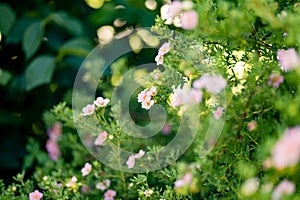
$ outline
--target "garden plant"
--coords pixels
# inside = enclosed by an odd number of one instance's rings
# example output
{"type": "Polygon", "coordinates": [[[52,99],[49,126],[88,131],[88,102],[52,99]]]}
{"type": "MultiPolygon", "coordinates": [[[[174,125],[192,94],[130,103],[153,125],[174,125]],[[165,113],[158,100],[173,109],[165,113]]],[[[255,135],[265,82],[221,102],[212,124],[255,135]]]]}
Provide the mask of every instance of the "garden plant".
{"type": "Polygon", "coordinates": [[[130,1],[88,1],[84,2],[92,22],[89,28],[84,29],[84,23],[66,11],[51,11],[22,25],[23,39],[17,34],[22,24],[11,7],[4,3],[0,4],[0,17],[6,16],[7,20],[0,19],[1,34],[5,40],[3,46],[10,44],[21,45],[24,52],[24,58],[28,64],[23,76],[6,69],[0,69],[1,85],[7,87],[22,85],[28,94],[47,86],[54,93],[62,87],[59,101],[43,110],[41,125],[32,126],[33,130],[40,133],[26,138],[26,154],[22,161],[22,170],[13,177],[13,181],[9,183],[0,182],[0,199],[28,199],[32,200],[47,199],[149,199],[153,200],[200,199],[287,199],[300,200],[300,177],[298,172],[300,155],[300,1],[250,0],[187,0],[163,1],[147,0],[138,5],[130,1]],[[63,81],[68,72],[72,72],[73,78],[69,84],[63,81]],[[99,27],[97,38],[93,40],[93,26],[99,27]],[[153,17],[153,23],[147,23],[147,16],[153,17]],[[139,6],[148,8],[148,12],[139,10],[139,6]],[[100,14],[114,12],[107,18],[100,14]],[[56,26],[60,27],[61,34],[54,31],[56,26]],[[140,21],[135,21],[137,16],[141,17],[140,21]]]}

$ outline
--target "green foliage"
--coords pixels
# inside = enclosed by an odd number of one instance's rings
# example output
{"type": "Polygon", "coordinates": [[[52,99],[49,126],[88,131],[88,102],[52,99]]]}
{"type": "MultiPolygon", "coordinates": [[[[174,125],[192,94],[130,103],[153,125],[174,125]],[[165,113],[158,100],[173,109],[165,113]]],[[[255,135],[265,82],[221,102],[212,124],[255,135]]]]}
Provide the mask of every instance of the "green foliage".
{"type": "MultiPolygon", "coordinates": [[[[300,125],[300,65],[289,71],[282,70],[277,58],[277,50],[282,49],[295,48],[299,52],[300,38],[299,34],[300,8],[298,1],[244,0],[238,1],[213,0],[207,1],[195,0],[193,8],[198,14],[199,25],[193,30],[185,30],[179,27],[165,24],[165,20],[158,15],[152,29],[161,40],[170,42],[170,51],[163,56],[164,66],[159,66],[151,71],[139,69],[128,77],[123,76],[127,71],[140,64],[139,60],[148,59],[154,63],[154,55],[142,51],[138,54],[128,54],[112,63],[98,82],[96,95],[108,98],[117,97],[115,103],[104,107],[97,107],[89,116],[83,116],[82,110],[71,109],[72,100],[70,93],[65,94],[65,99],[42,115],[46,128],[31,124],[37,135],[39,128],[49,133],[54,124],[58,122],[62,124],[61,136],[53,142],[58,145],[61,154],[55,159],[51,158],[47,142],[51,141],[50,135],[43,134],[40,140],[30,137],[26,147],[28,153],[23,162],[23,172],[14,177],[15,182],[7,186],[0,180],[1,199],[27,199],[29,193],[37,189],[43,193],[45,199],[89,199],[102,198],[108,188],[117,192],[115,199],[273,199],[278,186],[285,178],[295,185],[296,190],[279,198],[286,199],[299,199],[299,154],[296,163],[280,169],[274,161],[274,149],[289,128],[300,125]],[[199,109],[195,116],[191,110],[172,105],[171,96],[175,88],[183,89],[185,85],[191,85],[206,73],[219,74],[228,81],[223,95],[216,95],[201,89],[201,101],[192,108],[199,109]],[[164,106],[170,130],[166,133],[162,131],[150,138],[134,138],[128,134],[136,131],[121,129],[133,121],[137,124],[144,125],[151,123],[151,113],[143,109],[137,100],[138,91],[156,86],[157,93],[151,97],[155,103],[164,106]],[[181,117],[185,114],[190,115],[182,142],[161,160],[160,151],[175,138],[182,122],[181,117]],[[136,159],[133,169],[126,168],[127,172],[114,170],[101,162],[111,164],[116,168],[126,166],[129,159],[121,149],[136,153],[142,148],[146,153],[141,157],[136,159]],[[225,122],[220,137],[205,141],[207,130],[218,127],[218,123],[211,124],[212,120],[225,122]],[[132,92],[132,97],[124,103],[122,94],[130,80],[143,85],[132,92]],[[174,163],[180,152],[180,147],[195,129],[197,130],[193,143],[185,153],[174,163]],[[277,88],[269,84],[270,76],[274,72],[285,79],[277,88]],[[103,145],[95,145],[95,138],[103,131],[108,131],[103,145]],[[91,163],[92,171],[84,177],[81,172],[85,163],[91,163]],[[96,188],[97,183],[111,180],[110,186],[104,190],[96,188]],[[223,114],[219,120],[214,115],[218,107],[223,107],[223,114]],[[170,164],[162,169],[150,172],[152,166],[158,167],[165,163],[170,164]],[[123,120],[126,113],[126,106],[130,107],[131,118],[123,120]],[[70,185],[70,181],[73,176],[77,178],[76,182],[70,185]],[[134,174],[136,168],[147,172],[134,174]],[[199,117],[199,122],[194,123],[191,117],[199,117]],[[211,147],[209,154],[204,152],[211,147]],[[139,58],[144,53],[148,56],[139,58]],[[94,158],[91,152],[100,160],[94,158]]],[[[118,17],[122,17],[130,25],[135,24],[141,16],[140,26],[152,25],[148,20],[154,15],[151,11],[143,16],[144,11],[143,2],[125,1],[110,1],[103,4],[101,8],[90,11],[86,17],[90,23],[87,27],[82,18],[66,11],[52,8],[48,5],[49,12],[45,12],[16,18],[15,11],[6,4],[0,4],[0,16],[4,13],[10,16],[8,21],[0,20],[0,29],[6,39],[3,47],[8,44],[20,44],[25,54],[25,70],[18,75],[9,69],[0,69],[0,85],[7,87],[22,81],[22,76],[26,81],[26,91],[33,93],[46,84],[49,91],[63,86],[59,73],[63,72],[63,78],[71,69],[76,71],[84,58],[96,44],[93,39],[99,26],[110,24],[118,17]],[[117,4],[123,5],[126,9],[115,10],[117,4]]],[[[91,69],[94,63],[89,62],[84,65],[87,70],[85,79],[96,76],[97,69],[91,69]]],[[[292,144],[279,153],[287,153],[283,160],[298,151],[292,144]]],[[[82,93],[78,94],[81,103],[94,103],[82,93]]],[[[1,123],[8,124],[7,120],[16,122],[16,115],[8,115],[1,123]]],[[[92,61],[102,66],[104,62],[101,57],[92,61]]],[[[7,115],[7,110],[0,110],[0,115],[7,115]]],[[[73,83],[66,86],[71,88],[73,83]]]]}

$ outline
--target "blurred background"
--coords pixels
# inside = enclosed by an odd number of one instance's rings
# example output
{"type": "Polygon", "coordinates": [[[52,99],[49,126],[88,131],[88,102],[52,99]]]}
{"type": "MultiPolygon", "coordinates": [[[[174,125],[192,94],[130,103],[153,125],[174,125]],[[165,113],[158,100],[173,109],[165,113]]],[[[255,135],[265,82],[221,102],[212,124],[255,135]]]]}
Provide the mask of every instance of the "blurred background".
{"type": "MultiPolygon", "coordinates": [[[[154,24],[155,16],[159,14],[159,9],[165,2],[157,0],[74,0],[70,1],[64,0],[28,0],[24,1],[14,0],[5,0],[0,3],[0,129],[0,179],[7,183],[12,182],[11,177],[15,175],[22,170],[22,162],[26,152],[25,146],[29,137],[37,138],[44,148],[47,136],[46,127],[43,121],[43,112],[50,109],[70,94],[77,71],[87,54],[97,45],[109,43],[114,35],[125,30],[140,27],[150,27],[154,24]]],[[[152,61],[156,52],[152,51],[145,56],[152,61]]],[[[139,62],[139,57],[144,55],[130,55],[135,57],[133,62],[139,62]]],[[[128,63],[134,65],[140,63],[128,63]]]]}

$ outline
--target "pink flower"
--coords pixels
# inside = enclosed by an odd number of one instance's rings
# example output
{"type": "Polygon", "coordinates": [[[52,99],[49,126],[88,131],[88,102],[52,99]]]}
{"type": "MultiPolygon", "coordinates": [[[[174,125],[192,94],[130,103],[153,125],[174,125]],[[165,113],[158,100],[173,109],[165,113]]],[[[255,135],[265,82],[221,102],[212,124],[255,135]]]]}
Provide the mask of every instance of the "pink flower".
{"type": "Polygon", "coordinates": [[[168,17],[173,18],[181,13],[182,7],[182,3],[180,1],[176,0],[171,3],[169,8],[167,14],[168,17]]]}
{"type": "Polygon", "coordinates": [[[61,156],[61,152],[57,143],[54,141],[50,139],[48,139],[46,143],[46,149],[50,158],[51,159],[56,161],[58,158],[59,157],[61,156]]]}
{"type": "Polygon", "coordinates": [[[57,141],[61,135],[62,133],[62,126],[60,122],[56,122],[58,123],[55,123],[52,127],[47,130],[47,133],[50,139],[54,141],[57,141]]]}
{"type": "Polygon", "coordinates": [[[201,85],[199,86],[205,85],[204,87],[209,93],[213,94],[217,94],[221,92],[227,85],[227,81],[221,76],[219,75],[215,75],[203,74],[198,81],[197,86],[201,85]]]}
{"type": "Polygon", "coordinates": [[[143,101],[142,104],[142,108],[147,109],[145,110],[149,110],[154,104],[154,100],[149,100],[151,101],[143,101]]]}
{"type": "Polygon", "coordinates": [[[300,63],[300,58],[297,53],[295,49],[294,48],[290,48],[287,50],[281,49],[277,51],[277,57],[280,63],[280,64],[284,71],[290,71],[298,67],[299,67],[300,63]]]}
{"type": "Polygon", "coordinates": [[[272,73],[274,74],[271,74],[269,78],[268,83],[269,86],[273,86],[274,88],[278,88],[280,84],[284,81],[284,77],[278,74],[272,73]]]}
{"type": "Polygon", "coordinates": [[[133,153],[130,157],[129,155],[128,161],[127,159],[126,164],[127,165],[129,169],[134,167],[135,163],[135,156],[133,153]]]}
{"type": "Polygon", "coordinates": [[[112,190],[107,190],[104,195],[104,200],[114,200],[114,198],[116,195],[116,191],[112,190]]]}
{"type": "Polygon", "coordinates": [[[157,90],[155,86],[152,86],[148,92],[150,96],[155,96],[157,94],[157,90]]]}
{"type": "Polygon", "coordinates": [[[82,108],[83,116],[87,116],[93,114],[95,109],[95,106],[91,104],[88,104],[86,107],[82,108]]]}
{"type": "Polygon", "coordinates": [[[206,88],[205,87],[206,85],[203,79],[200,78],[196,80],[193,82],[193,88],[198,89],[206,88]]]}
{"type": "Polygon", "coordinates": [[[196,11],[192,10],[190,11],[186,11],[182,13],[181,18],[181,27],[186,30],[191,30],[197,27],[198,23],[198,15],[196,11]]]}
{"type": "Polygon", "coordinates": [[[191,173],[187,172],[183,177],[183,178],[178,180],[174,183],[174,187],[176,188],[180,188],[184,186],[189,185],[192,183],[193,175],[191,173]]]}
{"type": "Polygon", "coordinates": [[[107,138],[107,133],[108,132],[104,131],[98,135],[94,143],[96,146],[102,146],[104,142],[107,138]]]}
{"type": "Polygon", "coordinates": [[[280,200],[283,194],[284,195],[290,195],[294,193],[296,188],[295,189],[295,184],[287,180],[282,180],[284,181],[281,181],[279,185],[275,188],[272,194],[272,200],[280,200]]]}
{"type": "Polygon", "coordinates": [[[215,114],[213,114],[215,119],[218,119],[222,116],[223,112],[223,108],[219,107],[218,107],[216,111],[213,113],[215,114]]]}
{"type": "Polygon", "coordinates": [[[164,55],[170,51],[170,43],[168,42],[166,43],[164,43],[160,48],[158,52],[158,56],[159,55],[163,56],[164,55]]]}
{"type": "Polygon", "coordinates": [[[76,184],[77,180],[78,179],[74,176],[68,181],[70,182],[66,183],[66,187],[72,187],[76,184]]]}
{"type": "Polygon", "coordinates": [[[159,53],[155,58],[155,60],[157,64],[158,65],[162,65],[163,63],[163,59],[164,59],[163,55],[159,55],[159,53]]]}
{"type": "Polygon", "coordinates": [[[299,162],[300,152],[300,126],[295,126],[297,127],[290,128],[286,130],[284,134],[275,145],[272,151],[272,159],[274,167],[280,170],[285,169],[283,168],[294,166],[299,162]]]}
{"type": "Polygon", "coordinates": [[[171,132],[171,128],[170,124],[165,124],[162,129],[161,132],[162,130],[163,135],[169,135],[171,132]]]}
{"type": "Polygon", "coordinates": [[[103,97],[98,97],[94,102],[94,104],[98,106],[99,107],[105,107],[110,101],[110,100],[106,98],[106,99],[101,98],[103,97]]]}
{"type": "Polygon", "coordinates": [[[202,100],[202,93],[203,95],[202,91],[194,89],[195,88],[192,88],[188,90],[187,95],[184,95],[183,101],[187,104],[192,105],[200,103],[202,100]]]}
{"type": "Polygon", "coordinates": [[[30,193],[29,195],[29,199],[32,200],[40,200],[43,196],[43,194],[37,190],[35,190],[35,191],[30,193]]]}
{"type": "Polygon", "coordinates": [[[138,98],[138,102],[150,101],[151,99],[151,93],[148,93],[148,89],[146,89],[142,91],[138,94],[137,100],[138,98]]]}
{"type": "Polygon", "coordinates": [[[145,151],[141,150],[139,150],[139,153],[134,155],[135,158],[137,159],[143,157],[145,153],[145,151]]]}
{"type": "Polygon", "coordinates": [[[85,166],[81,169],[82,175],[82,176],[86,176],[87,175],[91,172],[92,166],[91,164],[87,163],[85,163],[85,166]]]}
{"type": "Polygon", "coordinates": [[[98,189],[103,191],[109,187],[111,182],[109,179],[107,179],[102,182],[98,182],[96,185],[96,189],[98,189]]]}
{"type": "Polygon", "coordinates": [[[256,129],[257,125],[256,121],[253,120],[247,124],[248,130],[251,131],[252,131],[256,129]]]}

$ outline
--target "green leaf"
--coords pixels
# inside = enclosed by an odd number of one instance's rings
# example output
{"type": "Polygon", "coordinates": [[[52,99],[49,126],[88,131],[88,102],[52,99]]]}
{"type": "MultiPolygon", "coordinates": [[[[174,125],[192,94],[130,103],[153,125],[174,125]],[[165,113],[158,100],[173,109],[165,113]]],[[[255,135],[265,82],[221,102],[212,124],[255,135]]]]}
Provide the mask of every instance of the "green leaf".
{"type": "Polygon", "coordinates": [[[41,20],[30,25],[25,31],[22,42],[23,49],[25,52],[26,57],[27,59],[31,58],[36,51],[37,51],[41,44],[43,35],[44,35],[44,25],[41,20]]]}
{"type": "Polygon", "coordinates": [[[36,22],[37,21],[30,18],[24,17],[22,17],[16,21],[14,25],[11,29],[9,35],[7,35],[6,43],[19,43],[21,41],[25,31],[27,27],[28,27],[34,22],[36,22]]]}
{"type": "Polygon", "coordinates": [[[0,85],[4,86],[8,84],[7,83],[11,80],[12,76],[12,73],[9,72],[4,70],[0,69],[0,85]]]}
{"type": "Polygon", "coordinates": [[[74,36],[78,36],[83,35],[84,30],[81,22],[75,18],[71,16],[66,13],[61,11],[62,12],[57,12],[50,15],[50,19],[51,19],[60,26],[66,31],[70,34],[74,36]]]}
{"type": "Polygon", "coordinates": [[[82,38],[75,38],[73,39],[72,39],[63,44],[59,50],[59,54],[58,56],[60,59],[64,57],[66,55],[82,56],[83,57],[87,56],[93,48],[94,46],[92,42],[90,40],[82,38]]]}
{"type": "Polygon", "coordinates": [[[50,83],[55,67],[55,60],[54,56],[48,55],[41,55],[37,57],[29,64],[29,65],[25,72],[26,82],[26,90],[29,91],[38,86],[45,84],[50,83]]]}
{"type": "Polygon", "coordinates": [[[11,28],[14,23],[16,18],[16,14],[15,14],[14,10],[13,10],[6,4],[0,3],[0,32],[4,34],[4,35],[8,35],[9,32],[11,28]]]}

